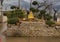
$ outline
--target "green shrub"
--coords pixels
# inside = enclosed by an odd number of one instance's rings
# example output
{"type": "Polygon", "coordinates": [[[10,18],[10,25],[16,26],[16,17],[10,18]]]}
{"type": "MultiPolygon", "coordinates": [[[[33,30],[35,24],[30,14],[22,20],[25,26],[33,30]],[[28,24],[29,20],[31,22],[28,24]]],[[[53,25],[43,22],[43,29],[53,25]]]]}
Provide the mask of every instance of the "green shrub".
{"type": "Polygon", "coordinates": [[[37,17],[39,18],[37,19],[41,19],[42,17],[42,15],[40,13],[37,17]]]}
{"type": "Polygon", "coordinates": [[[45,14],[44,19],[47,20],[51,20],[52,18],[53,17],[49,14],[45,14]]]}
{"type": "Polygon", "coordinates": [[[20,18],[24,18],[25,17],[24,12],[20,11],[22,12],[18,13],[18,17],[20,18]]]}
{"type": "Polygon", "coordinates": [[[13,11],[6,12],[8,18],[13,18],[17,17],[20,18],[24,18],[25,16],[23,11],[18,9],[17,9],[13,11]]]}
{"type": "Polygon", "coordinates": [[[49,21],[46,21],[46,24],[49,26],[51,26],[55,24],[55,22],[51,21],[47,20],[49,21]]]}
{"type": "Polygon", "coordinates": [[[19,21],[18,18],[24,18],[24,16],[25,16],[23,11],[21,10],[15,9],[17,10],[6,12],[8,19],[8,24],[16,24],[17,21],[19,21]]]}
{"type": "Polygon", "coordinates": [[[17,24],[15,23],[19,21],[18,18],[9,18],[8,20],[8,24],[17,24]]]}

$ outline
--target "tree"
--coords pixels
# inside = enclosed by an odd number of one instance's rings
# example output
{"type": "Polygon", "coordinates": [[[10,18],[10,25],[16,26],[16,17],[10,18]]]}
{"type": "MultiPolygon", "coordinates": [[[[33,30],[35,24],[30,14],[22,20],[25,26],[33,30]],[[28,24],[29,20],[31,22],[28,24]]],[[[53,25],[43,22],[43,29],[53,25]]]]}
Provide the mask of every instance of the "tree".
{"type": "Polygon", "coordinates": [[[51,20],[52,18],[53,17],[49,14],[45,14],[45,15],[44,19],[47,20],[51,20]]]}
{"type": "Polygon", "coordinates": [[[11,6],[11,9],[19,9],[19,7],[15,6],[11,6]]]}
{"type": "Polygon", "coordinates": [[[53,15],[54,21],[57,21],[57,18],[56,13],[59,11],[57,10],[54,8],[53,7],[54,13],[54,17],[53,15]]]}
{"type": "Polygon", "coordinates": [[[20,17],[20,19],[23,18],[24,18],[24,12],[21,10],[17,9],[12,11],[6,12],[8,19],[8,23],[12,24],[16,24],[16,23],[20,17]]]}
{"type": "Polygon", "coordinates": [[[46,11],[44,10],[40,10],[40,14],[38,16],[39,18],[44,19],[45,17],[46,11]]]}
{"type": "Polygon", "coordinates": [[[34,2],[31,4],[36,5],[39,3],[37,1],[32,1],[34,2]]]}
{"type": "Polygon", "coordinates": [[[2,6],[3,1],[4,0],[0,0],[2,6]]]}
{"type": "Polygon", "coordinates": [[[32,0],[30,0],[30,7],[31,9],[32,0]]]}
{"type": "Polygon", "coordinates": [[[47,0],[43,0],[43,2],[42,3],[35,1],[34,0],[32,4],[36,6],[37,4],[37,9],[38,9],[44,6],[45,7],[44,10],[48,9],[50,15],[52,8],[53,10],[53,3],[51,1],[49,4],[47,0]]]}
{"type": "Polygon", "coordinates": [[[18,0],[18,4],[19,10],[21,7],[20,2],[22,1],[18,0]]]}
{"type": "Polygon", "coordinates": [[[35,12],[39,12],[39,10],[32,7],[29,9],[34,13],[35,12]]]}
{"type": "Polygon", "coordinates": [[[38,18],[46,20],[51,20],[52,18],[53,17],[49,14],[47,14],[45,10],[41,10],[39,16],[38,14],[38,18]]]}
{"type": "MultiPolygon", "coordinates": [[[[49,13],[47,14],[51,14],[53,9],[54,13],[54,21],[58,20],[57,19],[56,15],[57,11],[58,10],[54,10],[56,9],[52,6],[54,6],[54,2],[49,2],[49,0],[43,0],[43,2],[41,2],[41,3],[37,1],[33,1],[32,5],[33,4],[35,6],[37,6],[37,8],[33,7],[35,9],[40,10],[38,11],[37,15],[38,13],[40,14],[38,16],[38,18],[41,18],[42,17],[41,13],[39,13],[39,12],[41,12],[43,13],[39,8],[43,7],[42,11],[43,10],[45,10],[47,13],[48,10],[49,13]],[[46,10],[47,10],[47,11],[46,11],[46,10]]],[[[52,16],[50,15],[48,18],[50,18],[52,16]]],[[[33,9],[32,8],[32,10],[33,10],[33,9]]],[[[34,11],[35,11],[35,10],[34,9],[34,11]]]]}

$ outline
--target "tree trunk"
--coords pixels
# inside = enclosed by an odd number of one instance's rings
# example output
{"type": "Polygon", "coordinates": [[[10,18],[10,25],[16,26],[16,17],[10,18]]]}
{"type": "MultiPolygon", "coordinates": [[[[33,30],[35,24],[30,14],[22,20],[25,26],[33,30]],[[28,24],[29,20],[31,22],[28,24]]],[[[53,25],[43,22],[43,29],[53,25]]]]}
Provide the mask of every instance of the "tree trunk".
{"type": "Polygon", "coordinates": [[[56,13],[54,13],[54,21],[57,21],[56,13]]]}
{"type": "Polygon", "coordinates": [[[32,1],[32,0],[30,0],[30,7],[31,9],[32,1]]]}
{"type": "Polygon", "coordinates": [[[20,1],[21,0],[18,0],[18,2],[19,10],[21,8],[20,1]]]}

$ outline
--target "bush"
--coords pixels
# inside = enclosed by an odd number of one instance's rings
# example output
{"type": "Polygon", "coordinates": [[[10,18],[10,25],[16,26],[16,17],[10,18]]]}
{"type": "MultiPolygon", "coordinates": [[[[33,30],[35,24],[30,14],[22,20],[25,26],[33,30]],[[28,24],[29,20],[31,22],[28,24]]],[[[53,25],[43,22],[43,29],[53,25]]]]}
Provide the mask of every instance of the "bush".
{"type": "Polygon", "coordinates": [[[17,24],[15,23],[19,21],[18,18],[9,18],[8,20],[8,24],[17,24]]]}
{"type": "Polygon", "coordinates": [[[13,18],[17,17],[20,18],[24,18],[24,16],[25,16],[23,11],[18,9],[17,9],[13,11],[6,12],[8,18],[13,18]]]}
{"type": "Polygon", "coordinates": [[[24,18],[24,16],[25,16],[23,11],[21,10],[15,9],[17,10],[6,12],[8,19],[8,24],[17,24],[15,23],[19,21],[18,18],[24,18]]]}
{"type": "Polygon", "coordinates": [[[55,24],[55,22],[51,21],[47,20],[49,21],[46,21],[46,24],[49,26],[51,26],[55,24]]]}
{"type": "Polygon", "coordinates": [[[41,19],[42,17],[42,15],[40,13],[37,17],[39,18],[37,19],[41,19]]]}
{"type": "Polygon", "coordinates": [[[44,19],[47,20],[51,20],[52,18],[53,17],[49,14],[45,14],[44,19]]]}
{"type": "Polygon", "coordinates": [[[25,16],[23,12],[21,11],[22,12],[18,13],[18,17],[20,18],[24,18],[25,16]]]}

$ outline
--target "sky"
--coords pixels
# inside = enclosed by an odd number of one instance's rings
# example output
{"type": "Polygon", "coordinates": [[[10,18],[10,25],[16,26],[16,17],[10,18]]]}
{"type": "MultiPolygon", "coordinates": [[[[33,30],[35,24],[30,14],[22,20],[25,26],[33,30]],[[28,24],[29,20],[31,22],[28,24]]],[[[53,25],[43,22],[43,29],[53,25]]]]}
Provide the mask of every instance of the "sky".
{"type": "MultiPolygon", "coordinates": [[[[18,6],[18,0],[4,0],[3,3],[3,10],[5,10],[9,9],[11,5],[15,5],[18,6]]],[[[31,0],[21,0],[21,6],[26,9],[29,8],[30,4],[29,5],[30,1],[31,0]]],[[[56,6],[60,6],[60,0],[48,0],[55,3],[53,4],[56,6]]],[[[44,1],[41,0],[36,0],[42,2],[44,1]]]]}

